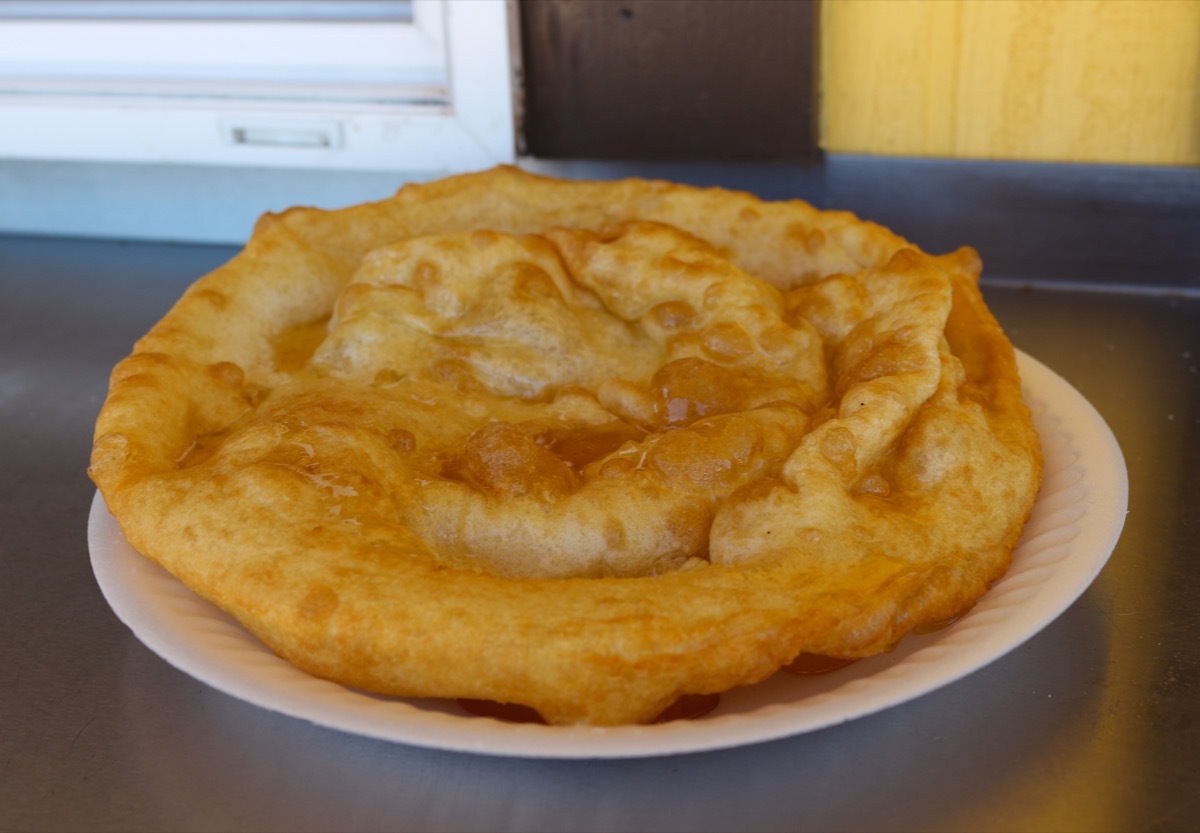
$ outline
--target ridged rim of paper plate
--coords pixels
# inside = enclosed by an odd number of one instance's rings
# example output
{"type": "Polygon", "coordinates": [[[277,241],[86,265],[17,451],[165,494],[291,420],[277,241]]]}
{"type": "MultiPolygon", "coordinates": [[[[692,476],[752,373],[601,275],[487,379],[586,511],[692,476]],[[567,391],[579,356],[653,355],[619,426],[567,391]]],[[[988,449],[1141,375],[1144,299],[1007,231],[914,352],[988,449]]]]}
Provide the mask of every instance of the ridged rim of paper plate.
{"type": "Polygon", "coordinates": [[[725,693],[718,708],[702,718],[648,726],[605,728],[516,724],[467,714],[451,702],[376,697],[307,675],[273,654],[231,618],[132,549],[97,493],[89,516],[89,542],[94,572],[107,602],[139,640],[178,669],[235,698],[326,727],[378,739],[424,747],[492,755],[549,758],[617,758],[656,756],[734,747],[814,731],[893,707],[956,681],[1018,647],[1057,618],[1090,585],[1112,553],[1124,523],[1128,497],[1127,474],[1119,446],[1101,416],[1071,385],[1034,359],[1018,353],[1025,394],[1044,447],[1045,473],[1043,488],[1008,573],[962,619],[935,633],[907,636],[896,650],[825,675],[804,677],[781,672],[763,683],[725,693]]]}

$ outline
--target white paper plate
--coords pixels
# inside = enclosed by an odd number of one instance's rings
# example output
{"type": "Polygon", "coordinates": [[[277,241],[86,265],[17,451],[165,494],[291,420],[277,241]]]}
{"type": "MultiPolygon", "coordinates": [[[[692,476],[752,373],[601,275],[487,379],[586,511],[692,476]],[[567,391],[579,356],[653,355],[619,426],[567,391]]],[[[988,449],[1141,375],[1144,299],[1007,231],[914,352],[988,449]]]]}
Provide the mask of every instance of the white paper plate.
{"type": "Polygon", "coordinates": [[[1123,527],[1127,504],[1127,475],[1121,451],[1103,419],[1075,389],[1039,362],[1019,354],[1025,393],[1044,447],[1046,467],[1043,489],[1009,573],[962,619],[937,633],[905,637],[897,650],[821,676],[802,677],[783,672],[758,685],[725,693],[718,708],[703,718],[642,727],[596,728],[514,724],[466,714],[453,702],[392,699],[372,696],[309,676],[274,655],[231,618],[197,596],[162,569],[143,558],[128,544],[97,493],[89,519],[89,545],[96,578],[111,608],[142,642],[177,668],[230,695],[271,710],[347,732],[419,746],[497,755],[558,758],[613,758],[661,755],[733,747],[817,730],[895,706],[957,680],[1013,650],[1053,621],[1088,587],[1108,559],[1123,527]]]}

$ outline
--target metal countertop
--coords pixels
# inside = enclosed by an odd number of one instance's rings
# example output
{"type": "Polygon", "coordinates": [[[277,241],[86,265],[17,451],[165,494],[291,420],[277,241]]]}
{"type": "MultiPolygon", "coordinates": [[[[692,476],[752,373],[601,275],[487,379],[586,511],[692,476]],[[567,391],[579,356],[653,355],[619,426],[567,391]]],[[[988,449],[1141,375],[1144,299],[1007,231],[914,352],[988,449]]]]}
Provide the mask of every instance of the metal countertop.
{"type": "Polygon", "coordinates": [[[1007,656],[954,684],[887,711],[802,736],[724,751],[642,760],[565,762],[484,757],[406,747],[324,729],[237,701],[177,671],[140,644],[105,604],[91,572],[85,532],[94,488],[85,475],[92,428],[112,367],[193,280],[232,255],[231,248],[0,236],[0,830],[873,830],[1194,830],[1200,826],[1200,509],[1200,298],[1178,295],[989,284],[986,296],[1015,343],[1071,382],[1106,418],[1124,451],[1130,474],[1130,511],[1122,539],[1096,583],[1052,625],[1007,656]]]}

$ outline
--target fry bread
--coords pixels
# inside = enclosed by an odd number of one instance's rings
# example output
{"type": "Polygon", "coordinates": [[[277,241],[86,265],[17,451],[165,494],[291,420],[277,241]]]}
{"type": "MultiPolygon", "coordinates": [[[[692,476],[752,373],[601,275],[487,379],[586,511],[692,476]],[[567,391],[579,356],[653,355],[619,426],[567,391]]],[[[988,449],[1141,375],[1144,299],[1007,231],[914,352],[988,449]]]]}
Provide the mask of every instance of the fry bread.
{"type": "Polygon", "coordinates": [[[746,194],[650,181],[570,182],[504,168],[405,187],[388,200],[335,211],[296,209],[262,218],[242,253],[196,283],[115,369],[95,433],[90,473],[132,545],[241,622],[276,653],[314,675],[383,695],[482,699],[531,706],[549,723],[612,725],[650,721],[682,695],[714,693],[763,680],[802,653],[851,658],[886,651],[913,628],[961,615],[1003,574],[1039,490],[1042,463],[1009,342],[981,299],[974,251],[932,257],[878,225],[799,202],[764,202],[746,194]]]}

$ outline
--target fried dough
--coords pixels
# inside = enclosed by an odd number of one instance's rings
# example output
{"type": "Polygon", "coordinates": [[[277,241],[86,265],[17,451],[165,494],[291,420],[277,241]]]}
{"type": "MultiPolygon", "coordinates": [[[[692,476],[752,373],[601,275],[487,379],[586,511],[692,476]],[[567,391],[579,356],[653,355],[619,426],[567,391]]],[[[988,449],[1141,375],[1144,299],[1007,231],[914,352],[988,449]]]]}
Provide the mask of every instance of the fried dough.
{"type": "Polygon", "coordinates": [[[970,607],[1005,570],[1040,487],[1041,453],[1020,389],[1013,349],[977,290],[980,261],[971,249],[935,258],[877,225],[800,202],[763,202],[747,194],[648,181],[570,182],[503,168],[405,187],[388,200],[335,211],[296,209],[262,218],[242,253],[196,283],[115,369],[96,427],[90,474],[132,545],[241,622],[277,654],[312,674],[380,695],[488,699],[532,707],[549,723],[612,725],[650,721],[682,695],[714,693],[763,680],[802,653],[857,658],[887,650],[915,627],[952,618],[970,607]]]}

